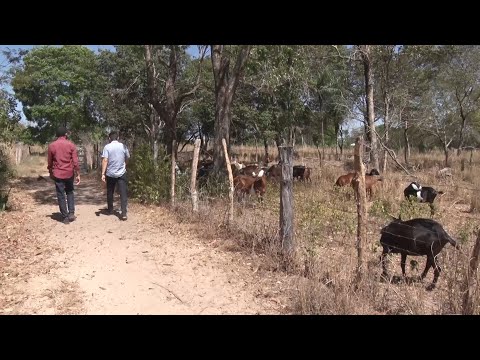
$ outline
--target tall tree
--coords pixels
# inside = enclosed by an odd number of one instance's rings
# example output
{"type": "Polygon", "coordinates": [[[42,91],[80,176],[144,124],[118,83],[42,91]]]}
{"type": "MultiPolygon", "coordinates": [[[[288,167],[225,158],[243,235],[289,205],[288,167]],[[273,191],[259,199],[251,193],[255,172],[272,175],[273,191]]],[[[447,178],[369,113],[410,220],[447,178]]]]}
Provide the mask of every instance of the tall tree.
{"type": "Polygon", "coordinates": [[[379,169],[379,165],[377,143],[377,138],[375,128],[374,93],[374,76],[371,46],[369,45],[358,45],[358,49],[363,64],[365,81],[366,121],[367,126],[366,137],[370,144],[370,158],[374,168],[379,169]]]}
{"type": "MultiPolygon", "coordinates": [[[[165,122],[165,130],[164,139],[166,143],[167,155],[178,150],[172,148],[172,143],[174,139],[178,144],[177,134],[177,116],[185,107],[188,100],[193,99],[195,93],[199,85],[202,66],[201,65],[205,55],[206,47],[201,47],[200,51],[200,59],[198,69],[194,78],[188,78],[185,74],[186,64],[188,60],[186,52],[186,46],[171,45],[165,46],[144,45],[148,87],[149,101],[155,111],[154,116],[158,116],[157,120],[154,117],[152,132],[157,135],[160,131],[160,121],[165,122]]],[[[157,159],[158,155],[158,146],[155,140],[154,147],[154,158],[157,159]]]]}
{"type": "Polygon", "coordinates": [[[47,141],[54,135],[55,128],[60,125],[65,125],[76,131],[86,129],[97,122],[96,104],[95,99],[98,94],[98,87],[97,66],[95,54],[86,47],[74,45],[70,46],[54,47],[46,46],[32,49],[23,59],[23,65],[16,69],[12,83],[15,96],[22,102],[24,114],[28,120],[34,123],[35,134],[38,140],[47,141]]]}
{"type": "Polygon", "coordinates": [[[213,172],[217,174],[224,171],[225,167],[225,159],[223,150],[222,139],[225,138],[228,147],[230,143],[230,127],[232,115],[232,106],[234,95],[244,68],[250,54],[251,46],[249,45],[241,46],[237,48],[232,46],[218,45],[211,45],[211,58],[213,69],[215,88],[215,109],[214,138],[213,148],[214,166],[213,172]],[[230,66],[233,58],[236,54],[236,60],[232,67],[230,66]]]}

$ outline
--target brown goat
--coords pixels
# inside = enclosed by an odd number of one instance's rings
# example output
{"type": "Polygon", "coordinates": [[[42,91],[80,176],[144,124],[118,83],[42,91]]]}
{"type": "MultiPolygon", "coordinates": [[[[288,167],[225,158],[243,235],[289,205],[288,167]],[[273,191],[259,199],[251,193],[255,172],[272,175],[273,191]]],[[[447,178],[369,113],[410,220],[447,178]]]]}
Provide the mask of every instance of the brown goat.
{"type": "MultiPolygon", "coordinates": [[[[351,185],[354,178],[356,174],[356,172],[352,172],[341,176],[338,178],[335,184],[335,185],[343,187],[341,186],[344,186],[351,185]]],[[[380,175],[378,171],[376,169],[372,169],[366,176],[369,176],[380,175]]]]}
{"type": "Polygon", "coordinates": [[[343,187],[344,186],[346,186],[352,184],[352,181],[355,176],[356,173],[349,173],[339,177],[336,182],[335,185],[343,187]]]}
{"type": "MultiPolygon", "coordinates": [[[[375,184],[379,181],[383,181],[383,178],[379,176],[373,175],[365,175],[365,184],[366,194],[369,199],[373,198],[372,197],[372,190],[375,184]]],[[[354,190],[355,188],[356,182],[352,180],[351,185],[354,190]]]]}

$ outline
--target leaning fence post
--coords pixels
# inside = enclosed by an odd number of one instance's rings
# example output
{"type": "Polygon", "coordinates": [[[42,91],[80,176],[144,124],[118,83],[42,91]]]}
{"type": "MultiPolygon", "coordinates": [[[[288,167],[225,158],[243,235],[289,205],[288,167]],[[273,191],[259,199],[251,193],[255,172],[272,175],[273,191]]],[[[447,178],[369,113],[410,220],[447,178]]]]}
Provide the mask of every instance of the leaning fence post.
{"type": "Polygon", "coordinates": [[[226,141],[225,139],[222,139],[222,141],[225,157],[227,169],[229,180],[229,197],[230,201],[229,212],[229,223],[233,223],[234,202],[234,190],[233,177],[230,160],[228,154],[227,146],[226,141]]]}
{"type": "Polygon", "coordinates": [[[194,144],[194,154],[192,163],[191,174],[191,184],[190,188],[192,203],[193,210],[194,212],[198,212],[198,197],[196,187],[197,168],[200,148],[201,140],[197,139],[194,144]]]}
{"type": "Polygon", "coordinates": [[[357,264],[355,284],[356,288],[357,288],[362,278],[363,270],[363,244],[366,239],[366,223],[367,219],[366,206],[365,172],[363,161],[363,140],[359,136],[356,140],[354,156],[354,163],[356,174],[354,180],[354,186],[357,205],[357,240],[356,244],[357,252],[357,264]]]}

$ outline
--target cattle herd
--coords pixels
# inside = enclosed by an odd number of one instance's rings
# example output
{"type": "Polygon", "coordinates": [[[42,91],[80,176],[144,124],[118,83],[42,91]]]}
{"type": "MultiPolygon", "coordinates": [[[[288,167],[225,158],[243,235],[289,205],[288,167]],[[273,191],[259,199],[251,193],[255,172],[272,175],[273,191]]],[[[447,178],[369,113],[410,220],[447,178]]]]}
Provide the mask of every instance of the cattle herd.
{"type": "MultiPolygon", "coordinates": [[[[401,267],[403,276],[406,277],[405,268],[407,256],[426,256],[427,260],[425,269],[421,275],[421,279],[425,278],[430,268],[434,268],[434,278],[432,283],[428,286],[426,290],[434,289],[441,271],[438,261],[437,256],[448,242],[457,249],[459,245],[447,233],[439,223],[431,219],[418,218],[406,221],[395,219],[381,230],[380,244],[383,248],[381,259],[383,269],[382,278],[388,278],[385,259],[388,254],[400,253],[401,257],[401,267]]],[[[231,163],[234,180],[234,188],[237,199],[245,201],[246,197],[253,193],[262,201],[267,187],[267,181],[276,182],[281,180],[282,171],[280,163],[268,167],[255,164],[245,165],[234,160],[231,163]]],[[[442,195],[443,191],[436,191],[433,187],[422,186],[417,182],[411,182],[404,190],[404,195],[406,199],[423,203],[428,203],[431,209],[431,215],[434,215],[433,203],[437,195],[442,195]]],[[[375,168],[365,175],[366,195],[371,199],[373,187],[384,179],[375,168]]],[[[294,165],[293,170],[293,179],[303,182],[311,182],[312,168],[302,165],[294,165]]],[[[352,172],[339,177],[335,183],[337,187],[350,186],[354,187],[356,173],[352,172]]],[[[197,173],[197,178],[206,178],[213,169],[213,161],[204,159],[201,163],[197,173]]]]}

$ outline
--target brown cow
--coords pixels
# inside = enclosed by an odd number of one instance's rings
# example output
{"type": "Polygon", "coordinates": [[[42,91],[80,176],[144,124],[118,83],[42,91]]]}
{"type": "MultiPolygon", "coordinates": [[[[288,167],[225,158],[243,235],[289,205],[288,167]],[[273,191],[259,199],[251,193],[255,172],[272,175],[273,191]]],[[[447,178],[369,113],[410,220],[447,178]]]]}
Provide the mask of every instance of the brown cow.
{"type": "Polygon", "coordinates": [[[267,174],[268,178],[274,181],[282,179],[281,178],[282,172],[281,165],[279,164],[274,164],[276,165],[272,165],[267,171],[267,174]]]}
{"type": "Polygon", "coordinates": [[[266,188],[266,179],[264,175],[264,170],[260,170],[258,174],[253,173],[254,176],[246,175],[239,175],[234,178],[234,186],[236,194],[239,198],[243,198],[251,192],[252,188],[254,188],[255,192],[260,199],[263,200],[263,196],[265,192],[266,188]]]}
{"type": "Polygon", "coordinates": [[[256,176],[255,174],[258,174],[260,170],[259,166],[256,164],[250,164],[246,166],[239,170],[239,174],[243,175],[256,176]]]}

